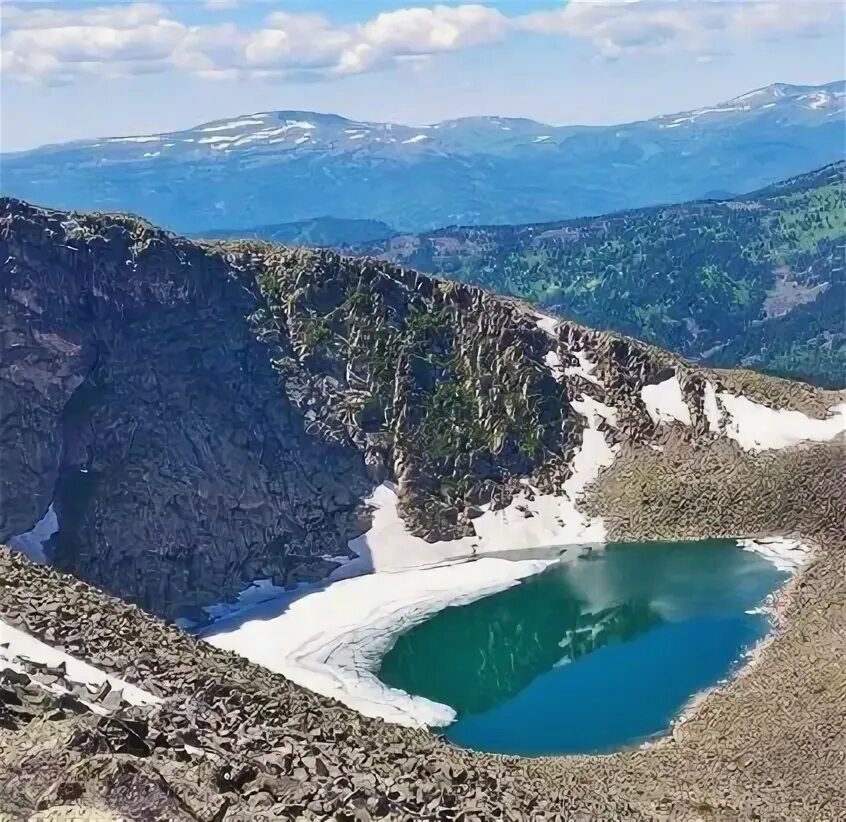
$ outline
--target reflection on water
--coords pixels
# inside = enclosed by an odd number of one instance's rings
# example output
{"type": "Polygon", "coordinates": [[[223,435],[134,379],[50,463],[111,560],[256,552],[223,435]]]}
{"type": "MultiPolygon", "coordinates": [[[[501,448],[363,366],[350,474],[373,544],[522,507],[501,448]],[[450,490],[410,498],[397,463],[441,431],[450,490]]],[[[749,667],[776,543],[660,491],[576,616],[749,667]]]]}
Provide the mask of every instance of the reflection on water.
{"type": "Polygon", "coordinates": [[[458,744],[483,750],[528,754],[609,750],[634,743],[666,730],[673,717],[691,696],[725,676],[735,660],[766,631],[766,620],[748,613],[786,578],[769,563],[724,541],[612,545],[592,558],[558,565],[514,588],[463,607],[448,608],[401,636],[383,661],[380,676],[387,684],[453,706],[459,718],[445,733],[458,744]]]}

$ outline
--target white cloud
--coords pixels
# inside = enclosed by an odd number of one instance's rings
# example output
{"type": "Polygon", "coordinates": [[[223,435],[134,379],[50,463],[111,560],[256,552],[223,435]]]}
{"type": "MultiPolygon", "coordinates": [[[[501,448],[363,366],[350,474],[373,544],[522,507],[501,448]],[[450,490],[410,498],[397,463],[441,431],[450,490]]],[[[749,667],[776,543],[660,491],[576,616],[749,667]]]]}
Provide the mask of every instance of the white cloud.
{"type": "Polygon", "coordinates": [[[232,10],[238,8],[241,4],[241,0],[204,0],[203,4],[205,8],[215,11],[219,11],[232,10]]]}
{"type": "Polygon", "coordinates": [[[707,53],[728,40],[776,38],[786,35],[818,35],[842,10],[839,3],[813,0],[571,0],[564,7],[525,15],[515,21],[519,27],[542,34],[561,35],[588,41],[604,57],[618,57],[626,54],[653,53],[682,50],[698,54],[707,53]]]}
{"type": "MultiPolygon", "coordinates": [[[[712,54],[716,48],[746,38],[777,38],[787,34],[818,35],[839,11],[839,3],[810,0],[695,0],[574,0],[546,11],[508,17],[490,5],[474,4],[409,7],[385,12],[361,23],[340,25],[322,14],[275,12],[252,28],[223,20],[216,24],[192,25],[179,18],[179,6],[145,2],[70,9],[58,2],[51,7],[20,4],[2,8],[2,69],[9,77],[50,82],[71,82],[75,77],[95,72],[119,75],[182,70],[208,79],[263,78],[292,73],[325,76],[353,74],[425,60],[435,55],[500,41],[516,30],[586,41],[606,57],[684,49],[699,55],[712,54]]],[[[205,0],[204,6],[222,11],[242,5],[240,0],[205,0]]]]}
{"type": "MultiPolygon", "coordinates": [[[[132,73],[178,69],[209,78],[265,77],[292,71],[337,74],[357,73],[408,60],[494,41],[505,35],[509,21],[495,10],[477,4],[408,8],[384,13],[360,24],[338,26],[321,14],[274,12],[258,27],[250,29],[231,23],[211,25],[189,25],[174,17],[175,11],[159,4],[137,3],[80,9],[8,7],[3,10],[2,65],[8,75],[31,80],[66,81],[100,67],[112,73],[132,73]]],[[[206,0],[205,7],[221,10],[237,5],[230,0],[206,0]]]]}

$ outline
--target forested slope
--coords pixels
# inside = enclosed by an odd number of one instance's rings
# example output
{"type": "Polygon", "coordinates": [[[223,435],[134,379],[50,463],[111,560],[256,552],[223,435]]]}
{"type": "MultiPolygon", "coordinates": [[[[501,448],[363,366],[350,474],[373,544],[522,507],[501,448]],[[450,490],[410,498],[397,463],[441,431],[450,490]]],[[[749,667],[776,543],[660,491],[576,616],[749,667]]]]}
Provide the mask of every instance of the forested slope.
{"type": "Polygon", "coordinates": [[[844,241],[846,229],[844,163],[840,162],[736,199],[703,201],[622,212],[600,217],[519,226],[455,227],[358,246],[358,252],[483,286],[498,292],[523,297],[580,322],[638,336],[687,355],[730,365],[746,365],[831,386],[843,385],[846,368],[846,339],[844,309],[844,241]]]}

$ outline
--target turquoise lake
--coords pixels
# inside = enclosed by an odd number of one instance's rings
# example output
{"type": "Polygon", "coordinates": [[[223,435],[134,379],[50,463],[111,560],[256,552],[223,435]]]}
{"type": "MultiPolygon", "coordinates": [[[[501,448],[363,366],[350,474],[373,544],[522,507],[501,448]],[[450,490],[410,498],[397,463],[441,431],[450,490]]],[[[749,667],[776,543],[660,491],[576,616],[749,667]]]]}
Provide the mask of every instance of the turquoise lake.
{"type": "Polygon", "coordinates": [[[400,637],[384,658],[379,675],[385,684],[452,706],[459,718],[441,732],[456,745],[482,751],[527,755],[608,752],[635,745],[666,732],[681,709],[694,695],[729,675],[747,650],[766,634],[769,622],[762,614],[748,614],[788,578],[758,554],[740,550],[732,540],[713,540],[696,542],[612,544],[584,559],[558,564],[508,590],[464,606],[447,608],[400,637]]]}

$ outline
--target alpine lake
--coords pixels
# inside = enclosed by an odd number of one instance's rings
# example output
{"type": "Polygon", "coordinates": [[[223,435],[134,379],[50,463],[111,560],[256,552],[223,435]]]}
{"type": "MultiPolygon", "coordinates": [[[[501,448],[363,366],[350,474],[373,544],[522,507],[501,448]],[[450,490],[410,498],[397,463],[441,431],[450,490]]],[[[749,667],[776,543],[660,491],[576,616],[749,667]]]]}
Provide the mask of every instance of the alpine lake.
{"type": "Polygon", "coordinates": [[[379,677],[385,684],[452,707],[458,718],[438,731],[454,744],[479,751],[532,756],[560,754],[607,753],[638,745],[667,733],[678,714],[698,693],[733,675],[749,650],[769,631],[770,623],[758,606],[789,577],[759,554],[739,549],[734,539],[690,542],[610,544],[577,560],[559,563],[509,589],[460,607],[448,607],[401,635],[382,661],[379,677]]]}

